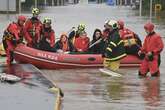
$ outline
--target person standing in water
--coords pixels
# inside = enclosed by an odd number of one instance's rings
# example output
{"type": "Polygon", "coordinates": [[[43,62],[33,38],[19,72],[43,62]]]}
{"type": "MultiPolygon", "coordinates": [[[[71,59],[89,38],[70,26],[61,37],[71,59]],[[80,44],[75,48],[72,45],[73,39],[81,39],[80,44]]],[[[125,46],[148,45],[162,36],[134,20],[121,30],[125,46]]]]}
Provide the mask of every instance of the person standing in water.
{"type": "Polygon", "coordinates": [[[138,53],[141,58],[143,58],[143,60],[139,70],[139,76],[142,76],[145,77],[149,71],[152,77],[153,76],[159,76],[160,74],[159,68],[160,54],[162,51],[164,47],[163,40],[162,42],[161,36],[154,31],[154,24],[150,22],[149,22],[144,25],[145,32],[146,30],[147,36],[145,38],[143,45],[141,49],[138,53]]]}
{"type": "Polygon", "coordinates": [[[103,63],[105,68],[107,68],[113,71],[117,71],[119,69],[120,63],[120,59],[124,58],[126,55],[123,41],[120,37],[118,27],[117,21],[113,20],[109,20],[107,21],[106,21],[104,26],[105,28],[105,32],[107,32],[108,33],[107,40],[105,43],[103,57],[104,57],[104,61],[103,63]]]}

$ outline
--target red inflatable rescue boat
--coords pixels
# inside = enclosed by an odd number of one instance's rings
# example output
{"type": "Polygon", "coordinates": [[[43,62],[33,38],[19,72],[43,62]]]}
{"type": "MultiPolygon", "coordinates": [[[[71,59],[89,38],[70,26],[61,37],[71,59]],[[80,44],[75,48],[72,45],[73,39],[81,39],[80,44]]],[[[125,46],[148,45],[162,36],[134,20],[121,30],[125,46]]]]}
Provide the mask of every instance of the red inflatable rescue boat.
{"type": "MultiPolygon", "coordinates": [[[[90,68],[103,67],[103,59],[101,55],[99,54],[62,54],[50,52],[43,51],[28,47],[25,45],[22,44],[18,45],[14,52],[15,60],[20,63],[29,63],[34,65],[38,67],[38,68],[51,69],[64,69],[81,68],[90,68]]],[[[123,59],[122,59],[121,63],[121,67],[136,67],[140,65],[141,61],[136,56],[128,55],[123,59]]]]}

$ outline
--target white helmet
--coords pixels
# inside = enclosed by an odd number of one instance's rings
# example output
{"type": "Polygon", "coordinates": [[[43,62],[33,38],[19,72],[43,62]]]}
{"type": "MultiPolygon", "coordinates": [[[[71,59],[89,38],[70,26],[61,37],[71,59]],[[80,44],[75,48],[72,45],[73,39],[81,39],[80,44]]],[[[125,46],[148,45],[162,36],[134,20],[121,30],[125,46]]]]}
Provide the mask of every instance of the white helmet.
{"type": "Polygon", "coordinates": [[[107,25],[112,27],[112,29],[117,29],[118,27],[117,21],[113,20],[108,20],[104,23],[107,25]]]}

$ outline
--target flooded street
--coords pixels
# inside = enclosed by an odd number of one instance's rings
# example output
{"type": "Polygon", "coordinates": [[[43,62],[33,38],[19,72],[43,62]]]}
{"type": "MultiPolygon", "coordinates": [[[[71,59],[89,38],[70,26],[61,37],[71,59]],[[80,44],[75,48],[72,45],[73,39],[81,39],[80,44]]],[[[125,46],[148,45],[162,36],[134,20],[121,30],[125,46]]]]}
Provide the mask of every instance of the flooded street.
{"type": "Polygon", "coordinates": [[[60,87],[61,87],[65,95],[63,103],[63,110],[78,110],[76,109],[82,110],[86,109],[91,110],[122,110],[136,110],[164,110],[165,106],[165,81],[164,79],[165,75],[162,69],[160,80],[159,78],[152,78],[148,77],[143,79],[138,78],[137,71],[136,69],[122,69],[123,75],[123,77],[119,78],[111,77],[101,74],[98,69],[76,69],[74,70],[59,70],[55,71],[47,70],[43,70],[44,73],[47,78],[54,82],[60,87]]]}
{"type": "MultiPolygon", "coordinates": [[[[152,78],[148,77],[143,79],[138,78],[137,72],[139,68],[130,69],[126,68],[121,70],[123,74],[123,77],[117,78],[107,76],[100,73],[98,68],[94,69],[83,69],[61,70],[42,70],[47,78],[56,83],[60,87],[61,87],[65,94],[65,97],[63,101],[63,110],[85,110],[83,109],[92,110],[152,110],[165,110],[165,79],[164,81],[165,74],[163,73],[165,64],[162,59],[161,72],[161,76],[159,80],[159,78],[152,78]]],[[[91,4],[87,6],[82,5],[48,8],[45,12],[47,16],[54,15],[55,22],[54,26],[56,30],[58,36],[61,32],[69,30],[73,26],[75,26],[81,22],[85,23],[87,26],[87,32],[91,38],[94,28],[99,28],[103,29],[103,25],[105,21],[110,18],[115,20],[122,19],[126,22],[126,26],[130,28],[140,35],[141,39],[144,39],[145,33],[143,29],[143,24],[147,21],[147,17],[142,17],[136,16],[136,12],[132,11],[130,8],[122,7],[109,7],[105,5],[95,5],[91,4]]],[[[158,27],[156,31],[158,31],[163,36],[165,36],[165,26],[160,24],[156,23],[158,27]]],[[[163,58],[165,59],[162,54],[163,58]]]]}
{"type": "MultiPolygon", "coordinates": [[[[161,74],[161,78],[155,78],[147,77],[142,79],[138,77],[138,68],[122,68],[121,71],[123,76],[119,78],[111,77],[103,74],[99,72],[99,68],[93,69],[80,69],[58,70],[42,70],[44,76],[58,85],[63,91],[65,95],[63,101],[62,106],[63,110],[125,110],[164,110],[165,108],[165,61],[165,51],[163,51],[162,56],[162,63],[160,67],[161,74]]],[[[73,5],[61,7],[48,7],[44,10],[42,12],[40,16],[42,20],[46,16],[53,19],[53,27],[55,30],[57,39],[62,32],[67,32],[72,28],[70,27],[76,26],[80,23],[85,23],[87,27],[87,32],[90,38],[92,38],[92,35],[95,28],[103,29],[104,22],[109,19],[114,19],[116,20],[121,19],[125,21],[126,27],[131,29],[138,34],[143,41],[145,33],[143,26],[149,18],[146,16],[141,17],[137,16],[137,12],[132,10],[128,7],[111,7],[104,4],[96,5],[98,4],[92,4],[86,5],[82,5],[73,5]]],[[[161,18],[160,21],[153,17],[153,21],[156,25],[156,32],[160,33],[165,38],[165,18],[161,18]]],[[[11,14],[10,19],[15,17],[11,14]]],[[[4,23],[0,28],[4,28],[4,23]]],[[[24,14],[29,16],[32,14],[24,14]]]]}

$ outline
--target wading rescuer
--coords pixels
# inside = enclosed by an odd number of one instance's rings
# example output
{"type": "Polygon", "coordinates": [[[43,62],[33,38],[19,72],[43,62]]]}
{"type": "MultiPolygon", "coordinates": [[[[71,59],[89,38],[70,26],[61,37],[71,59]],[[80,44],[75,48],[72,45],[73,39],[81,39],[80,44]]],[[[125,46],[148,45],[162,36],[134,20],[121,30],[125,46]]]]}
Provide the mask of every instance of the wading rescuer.
{"type": "Polygon", "coordinates": [[[27,46],[35,48],[38,48],[38,44],[40,40],[40,35],[42,27],[42,23],[41,22],[38,18],[39,13],[39,9],[37,8],[33,8],[32,10],[32,14],[33,14],[32,18],[28,19],[26,23],[25,24],[25,38],[27,42],[27,46]]]}
{"type": "Polygon", "coordinates": [[[143,76],[145,77],[149,71],[152,77],[153,76],[158,76],[160,75],[159,66],[160,58],[160,54],[164,47],[164,45],[160,35],[157,34],[154,30],[154,24],[150,22],[149,22],[144,25],[145,32],[146,30],[147,36],[145,38],[144,43],[141,49],[138,53],[141,58],[143,58],[142,64],[141,64],[139,72],[139,76],[143,76]]]}
{"type": "Polygon", "coordinates": [[[53,51],[53,50],[55,43],[55,33],[51,26],[51,21],[52,23],[51,19],[46,17],[47,18],[44,18],[43,24],[42,28],[40,41],[39,44],[39,49],[46,51],[53,51]]]}
{"type": "Polygon", "coordinates": [[[4,32],[2,42],[3,40],[3,45],[5,49],[7,57],[7,60],[6,61],[8,66],[10,66],[12,61],[13,61],[13,52],[18,43],[21,43],[23,41],[23,37],[24,33],[23,34],[24,30],[24,24],[26,20],[26,17],[21,15],[22,16],[18,16],[18,18],[17,22],[14,22],[10,24],[9,25],[5,31],[4,32]]]}
{"type": "Polygon", "coordinates": [[[141,41],[137,34],[136,34],[132,31],[129,29],[124,27],[124,21],[120,20],[118,20],[119,32],[121,39],[123,40],[125,49],[127,54],[136,55],[138,56],[138,51],[140,50],[141,46],[142,46],[141,41]]]}
{"type": "Polygon", "coordinates": [[[105,28],[105,30],[104,31],[108,33],[107,40],[105,43],[103,56],[104,58],[104,67],[109,68],[111,70],[115,71],[119,69],[120,61],[120,59],[124,58],[126,56],[123,40],[121,40],[118,29],[118,26],[117,21],[113,20],[110,20],[106,21],[104,26],[105,28]]]}

